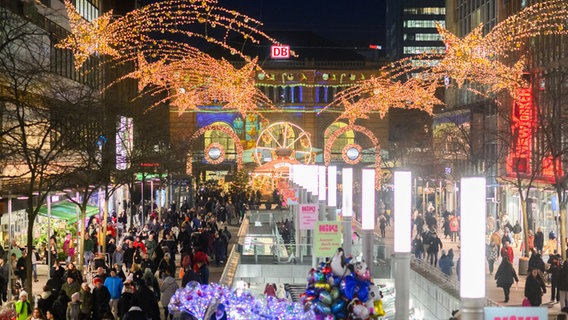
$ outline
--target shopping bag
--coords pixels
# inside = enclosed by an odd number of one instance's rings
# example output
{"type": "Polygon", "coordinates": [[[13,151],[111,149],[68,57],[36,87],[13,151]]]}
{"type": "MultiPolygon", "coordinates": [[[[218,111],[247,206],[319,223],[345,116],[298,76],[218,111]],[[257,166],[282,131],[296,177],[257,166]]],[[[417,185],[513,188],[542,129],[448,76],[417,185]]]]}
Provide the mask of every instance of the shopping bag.
{"type": "Polygon", "coordinates": [[[526,297],[525,297],[522,302],[522,306],[524,306],[522,307],[529,306],[530,308],[531,304],[528,298],[526,297]]]}

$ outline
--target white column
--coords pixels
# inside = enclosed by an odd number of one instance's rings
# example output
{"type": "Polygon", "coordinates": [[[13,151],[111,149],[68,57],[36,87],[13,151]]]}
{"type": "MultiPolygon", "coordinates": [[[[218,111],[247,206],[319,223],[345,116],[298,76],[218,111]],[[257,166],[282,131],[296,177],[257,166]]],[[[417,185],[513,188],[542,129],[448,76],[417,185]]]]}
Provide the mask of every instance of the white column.
{"type": "Polygon", "coordinates": [[[336,212],[337,202],[337,169],[335,166],[327,167],[327,212],[328,220],[333,221],[337,220],[336,212]]]}
{"type": "Polygon", "coordinates": [[[345,255],[348,256],[352,254],[352,207],[353,185],[353,168],[342,168],[342,213],[343,221],[342,219],[343,235],[343,247],[345,255]]]}
{"type": "Polygon", "coordinates": [[[364,259],[368,266],[372,277],[373,271],[373,242],[375,223],[375,169],[364,169],[362,172],[362,204],[361,208],[362,224],[362,230],[363,234],[362,236],[363,246],[362,250],[364,259]]]}
{"type": "Polygon", "coordinates": [[[395,292],[396,296],[395,301],[395,307],[396,311],[395,320],[405,320],[409,319],[409,295],[410,286],[409,282],[410,276],[410,254],[412,226],[411,222],[412,218],[411,202],[412,204],[412,186],[411,173],[408,171],[396,171],[394,174],[394,241],[394,264],[395,292]]]}
{"type": "Polygon", "coordinates": [[[461,220],[460,230],[461,252],[467,252],[467,254],[461,255],[460,262],[460,273],[465,276],[461,277],[460,285],[460,289],[462,320],[484,320],[484,313],[483,309],[485,297],[485,254],[486,200],[486,182],[484,177],[461,178],[460,194],[461,220]]]}

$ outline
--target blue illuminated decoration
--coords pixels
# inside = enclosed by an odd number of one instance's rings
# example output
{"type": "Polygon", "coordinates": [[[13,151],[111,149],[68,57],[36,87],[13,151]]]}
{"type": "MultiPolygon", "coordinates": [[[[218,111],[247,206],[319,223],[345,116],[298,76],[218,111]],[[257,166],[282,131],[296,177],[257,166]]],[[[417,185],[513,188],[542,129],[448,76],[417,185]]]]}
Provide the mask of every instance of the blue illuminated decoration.
{"type": "MultiPolygon", "coordinates": [[[[233,126],[235,120],[241,116],[237,113],[224,113],[218,112],[220,113],[197,113],[196,117],[197,127],[201,128],[211,124],[215,122],[224,122],[232,126],[233,126]]],[[[242,133],[242,128],[241,131],[242,133]]]]}

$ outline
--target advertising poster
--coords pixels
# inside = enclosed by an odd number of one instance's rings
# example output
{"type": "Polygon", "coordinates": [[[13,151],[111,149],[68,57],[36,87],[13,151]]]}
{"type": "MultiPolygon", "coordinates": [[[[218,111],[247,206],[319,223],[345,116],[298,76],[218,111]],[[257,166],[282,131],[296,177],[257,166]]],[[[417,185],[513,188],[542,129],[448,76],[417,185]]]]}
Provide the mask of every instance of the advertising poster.
{"type": "Polygon", "coordinates": [[[527,320],[548,320],[548,308],[544,307],[484,307],[484,320],[514,320],[512,319],[520,320],[522,319],[527,320]]]}
{"type": "Polygon", "coordinates": [[[320,257],[330,257],[334,255],[337,249],[337,248],[341,247],[342,234],[341,229],[340,222],[336,221],[318,221],[315,226],[314,235],[314,252],[315,256],[320,257]]]}
{"type": "Polygon", "coordinates": [[[316,222],[318,221],[318,205],[314,204],[299,204],[299,214],[300,230],[313,230],[316,222]]]}

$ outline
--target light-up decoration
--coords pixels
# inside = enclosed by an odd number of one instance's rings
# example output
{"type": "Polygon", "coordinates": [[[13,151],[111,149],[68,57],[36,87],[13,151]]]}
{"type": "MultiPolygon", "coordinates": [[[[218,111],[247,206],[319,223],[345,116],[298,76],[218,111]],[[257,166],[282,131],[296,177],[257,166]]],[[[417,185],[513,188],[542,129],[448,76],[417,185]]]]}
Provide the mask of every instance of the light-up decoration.
{"type": "Polygon", "coordinates": [[[130,167],[130,156],[132,152],[134,145],[134,137],[133,118],[126,117],[120,116],[117,124],[116,133],[116,170],[125,170],[130,167]]]}
{"type": "Polygon", "coordinates": [[[507,160],[507,172],[510,176],[518,172],[522,174],[528,174],[531,172],[530,161],[532,149],[532,140],[535,123],[535,114],[533,110],[532,97],[532,89],[528,88],[518,88],[516,91],[516,97],[511,114],[511,142],[510,151],[507,160]]]}
{"type": "Polygon", "coordinates": [[[542,163],[542,175],[545,180],[552,181],[554,182],[556,178],[560,178],[560,177],[564,176],[564,171],[562,166],[562,162],[560,157],[555,158],[550,155],[543,158],[542,163]]]}
{"type": "Polygon", "coordinates": [[[330,135],[325,145],[324,150],[324,165],[329,166],[331,159],[331,154],[333,145],[338,137],[347,132],[351,130],[359,132],[365,135],[370,139],[373,146],[375,150],[375,173],[376,181],[375,186],[378,191],[381,187],[381,177],[380,173],[381,169],[380,165],[381,161],[380,152],[380,146],[377,138],[373,133],[373,132],[362,126],[356,125],[349,125],[337,129],[330,135]]]}
{"type": "Polygon", "coordinates": [[[207,162],[211,164],[219,164],[223,162],[225,157],[225,153],[224,149],[222,145],[218,143],[211,143],[205,148],[204,152],[204,156],[207,162]]]}
{"type": "Polygon", "coordinates": [[[356,144],[346,144],[342,151],[342,157],[345,163],[353,165],[356,164],[360,162],[362,158],[362,149],[360,145],[356,144]]]}
{"type": "Polygon", "coordinates": [[[224,133],[231,137],[234,143],[237,154],[237,170],[241,170],[243,163],[242,164],[243,152],[243,148],[240,142],[239,138],[231,128],[225,126],[212,124],[201,128],[195,132],[189,140],[189,144],[187,157],[186,168],[186,172],[188,175],[192,175],[192,163],[193,157],[192,148],[193,144],[197,141],[197,138],[201,136],[206,132],[210,130],[223,132],[224,133]]]}
{"type": "Polygon", "coordinates": [[[312,162],[313,149],[309,133],[299,126],[291,122],[275,122],[263,129],[258,136],[254,150],[253,148],[254,160],[260,165],[265,162],[264,157],[265,153],[270,153],[272,159],[274,155],[280,151],[289,150],[291,156],[295,157],[299,161],[308,164],[312,162]]]}
{"type": "MultiPolygon", "coordinates": [[[[105,55],[110,59],[102,59],[103,63],[124,64],[137,61],[136,70],[129,76],[140,80],[139,88],[143,89],[151,85],[158,86],[158,91],[167,92],[167,100],[172,100],[172,105],[176,106],[182,111],[193,110],[200,105],[221,104],[228,109],[235,109],[244,114],[255,111],[258,105],[272,106],[271,101],[255,86],[254,73],[262,70],[255,60],[242,53],[243,48],[234,36],[252,44],[258,44],[261,38],[275,44],[279,43],[258,29],[263,24],[245,15],[218,6],[216,0],[187,1],[175,0],[168,0],[148,5],[132,11],[123,16],[116,18],[109,12],[90,22],[83,20],[69,1],[64,2],[70,19],[71,35],[57,44],[58,48],[71,49],[75,57],[75,65],[78,70],[91,55],[105,55]],[[240,56],[247,63],[242,69],[236,69],[227,61],[214,59],[192,46],[187,44],[195,40],[219,46],[234,55],[240,56]],[[214,29],[221,32],[208,32],[207,29],[214,29]],[[219,34],[218,38],[211,34],[219,34]]],[[[159,94],[154,90],[153,95],[159,94]]]]}
{"type": "Polygon", "coordinates": [[[362,219],[361,228],[364,230],[374,230],[375,226],[375,190],[376,192],[375,183],[375,171],[371,169],[362,169],[362,180],[361,191],[362,195],[361,212],[362,219]]]}
{"type": "Polygon", "coordinates": [[[411,172],[405,171],[395,171],[394,176],[394,234],[395,238],[394,247],[394,251],[401,253],[409,253],[411,248],[411,235],[412,227],[411,220],[412,222],[411,202],[412,196],[411,192],[412,188],[411,177],[411,172]]]}
{"type": "Polygon", "coordinates": [[[342,216],[352,217],[353,209],[353,168],[343,168],[342,171],[342,216]]]}
{"type": "Polygon", "coordinates": [[[440,25],[437,26],[447,49],[445,54],[437,67],[434,67],[434,72],[442,75],[446,75],[453,79],[459,87],[468,82],[484,85],[487,90],[486,94],[497,93],[502,90],[507,90],[512,96],[515,89],[526,85],[522,78],[522,74],[525,69],[523,56],[512,60],[512,54],[526,51],[526,41],[530,38],[543,35],[566,34],[566,21],[568,17],[568,7],[564,1],[560,0],[538,2],[509,17],[498,24],[483,37],[483,25],[478,26],[472,32],[462,39],[457,37],[440,25]],[[513,60],[508,66],[502,61],[513,60]]]}
{"type": "Polygon", "coordinates": [[[312,193],[313,196],[317,196],[319,195],[318,176],[318,166],[314,165],[308,165],[307,167],[306,165],[307,171],[307,187],[308,191],[312,193]]]}
{"type": "Polygon", "coordinates": [[[317,166],[318,170],[318,190],[319,200],[324,201],[328,200],[327,199],[327,184],[326,177],[327,179],[326,171],[326,167],[324,166],[317,166]]]}
{"type": "Polygon", "coordinates": [[[337,167],[335,166],[329,166],[328,168],[327,166],[328,177],[327,175],[328,186],[327,205],[330,207],[336,207],[337,205],[337,167]]]}
{"type": "Polygon", "coordinates": [[[486,279],[485,270],[485,252],[486,212],[486,183],[485,178],[481,177],[461,178],[460,195],[461,210],[460,221],[461,225],[460,228],[461,252],[468,252],[460,257],[461,274],[466,276],[461,277],[460,286],[460,296],[463,298],[485,298],[485,283],[486,279]]]}
{"type": "Polygon", "coordinates": [[[261,299],[256,298],[252,293],[241,289],[233,289],[213,283],[209,285],[200,285],[199,283],[192,281],[184,288],[178,289],[171,299],[167,307],[172,313],[185,311],[198,319],[203,319],[209,306],[213,307],[218,303],[222,303],[226,306],[227,319],[244,319],[291,320],[296,319],[300,320],[315,319],[315,315],[313,311],[309,310],[304,311],[304,306],[284,299],[279,299],[272,297],[268,297],[261,299]]]}

